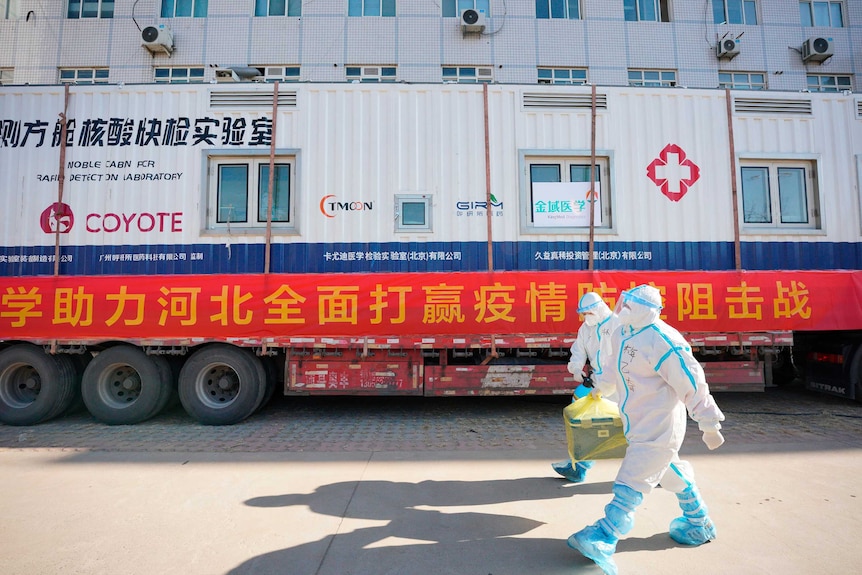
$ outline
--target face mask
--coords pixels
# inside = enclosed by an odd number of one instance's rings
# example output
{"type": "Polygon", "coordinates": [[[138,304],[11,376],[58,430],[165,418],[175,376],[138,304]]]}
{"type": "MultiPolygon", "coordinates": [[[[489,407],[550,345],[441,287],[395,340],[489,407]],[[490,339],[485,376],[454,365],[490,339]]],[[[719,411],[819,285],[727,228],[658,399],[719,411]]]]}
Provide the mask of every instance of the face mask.
{"type": "Polygon", "coordinates": [[[598,322],[599,318],[598,317],[595,313],[586,313],[588,314],[584,314],[584,322],[589,326],[595,326],[598,322]]]}

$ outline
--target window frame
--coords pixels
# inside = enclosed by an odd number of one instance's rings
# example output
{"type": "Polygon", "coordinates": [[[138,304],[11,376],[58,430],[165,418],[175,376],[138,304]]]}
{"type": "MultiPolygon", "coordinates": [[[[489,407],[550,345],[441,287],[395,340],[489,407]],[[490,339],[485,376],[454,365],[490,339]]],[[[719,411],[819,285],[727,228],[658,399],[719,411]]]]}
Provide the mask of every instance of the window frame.
{"type": "Polygon", "coordinates": [[[846,26],[846,19],[844,13],[845,8],[843,0],[799,0],[800,22],[803,27],[821,27],[842,28],[846,26]],[[829,24],[817,23],[817,5],[826,5],[829,24]],[[839,25],[834,23],[836,7],[837,9],[837,15],[840,20],[839,25]]]}
{"type": "Polygon", "coordinates": [[[631,22],[671,22],[670,5],[670,0],[623,0],[623,4],[624,20],[631,22]],[[645,18],[645,11],[650,5],[655,14],[655,18],[645,18]]]}
{"type": "Polygon", "coordinates": [[[367,65],[345,65],[345,81],[350,82],[357,81],[361,83],[390,83],[397,82],[397,66],[367,65]]]}
{"type": "Polygon", "coordinates": [[[536,19],[561,19],[582,20],[582,15],[581,0],[567,0],[561,5],[564,11],[564,15],[554,15],[554,0],[536,0],[535,4],[536,8],[536,19]]]}
{"type": "Polygon", "coordinates": [[[430,194],[396,194],[394,207],[395,211],[394,216],[394,233],[429,233],[433,232],[433,196],[430,194]],[[424,212],[425,220],[423,224],[407,224],[403,222],[404,204],[421,204],[424,208],[424,212]]]}
{"type": "Polygon", "coordinates": [[[180,84],[205,83],[205,70],[203,67],[187,66],[159,66],[154,68],[153,82],[157,84],[180,84]],[[168,70],[167,80],[159,77],[157,72],[163,70],[168,70]],[[175,72],[182,70],[186,71],[186,76],[175,75],[175,72]]]}
{"type": "MultiPolygon", "coordinates": [[[[534,219],[532,166],[554,166],[559,167],[560,182],[588,182],[589,180],[572,179],[572,167],[584,168],[588,175],[591,162],[590,150],[557,151],[553,150],[521,150],[519,153],[521,166],[520,203],[519,211],[521,223],[521,233],[531,235],[568,235],[589,233],[589,225],[581,226],[559,226],[555,227],[535,226],[534,219]]],[[[594,233],[605,234],[616,233],[612,204],[614,198],[612,181],[613,153],[608,150],[596,150],[596,168],[597,172],[596,185],[598,189],[601,208],[601,223],[594,226],[594,233]]]]}
{"type": "Polygon", "coordinates": [[[348,0],[348,17],[396,17],[396,0],[348,0]]]}
{"type": "Polygon", "coordinates": [[[748,72],[726,71],[719,70],[719,88],[723,89],[727,88],[735,90],[768,90],[768,75],[764,72],[748,72]],[[757,82],[752,80],[753,75],[762,77],[762,82],[757,82]],[[730,82],[722,82],[722,75],[730,76],[730,82]],[[743,79],[744,76],[745,81],[737,81],[743,79]]]}
{"type": "Polygon", "coordinates": [[[161,0],[160,16],[163,18],[177,18],[184,17],[205,18],[208,14],[208,0],[161,0]],[[177,11],[180,3],[189,5],[189,14],[178,14],[177,11]]]}
{"type": "Polygon", "coordinates": [[[757,14],[758,10],[758,2],[755,0],[712,0],[713,19],[713,23],[720,25],[726,24],[739,25],[758,25],[759,19],[757,14]],[[730,6],[731,2],[739,6],[739,18],[733,18],[730,6]]]}
{"type": "Polygon", "coordinates": [[[480,83],[494,83],[493,66],[441,66],[442,82],[467,83],[477,84],[480,83]],[[447,77],[447,70],[451,71],[447,77]],[[454,70],[454,75],[450,74],[454,70]]]}
{"type": "Polygon", "coordinates": [[[487,18],[491,16],[490,8],[491,0],[441,0],[442,17],[460,17],[461,11],[467,9],[473,9],[484,14],[487,18]]]}
{"type": "Polygon", "coordinates": [[[14,85],[14,68],[8,67],[2,67],[0,70],[0,85],[14,85]]]}
{"type": "MultiPolygon", "coordinates": [[[[235,150],[213,149],[207,151],[203,159],[207,181],[204,187],[204,204],[202,228],[206,234],[255,235],[264,233],[266,229],[266,220],[261,221],[260,210],[264,209],[262,195],[269,180],[264,183],[262,172],[264,168],[268,169],[270,161],[269,152],[255,152],[248,150],[235,150]],[[223,210],[220,204],[222,194],[221,179],[223,166],[246,166],[246,221],[233,221],[228,217],[222,217],[223,210]]],[[[274,165],[288,167],[287,220],[271,220],[271,231],[283,235],[295,235],[299,233],[297,218],[298,210],[298,177],[299,154],[297,150],[276,149],[274,165]]]]}
{"type": "Polygon", "coordinates": [[[542,66],[537,68],[537,84],[544,85],[586,85],[589,83],[588,72],[588,68],[576,68],[546,67],[542,66]],[[580,73],[583,72],[583,79],[579,78],[573,78],[574,73],[580,73]],[[550,78],[542,78],[543,72],[550,72],[550,78]],[[567,73],[569,77],[563,77],[563,73],[567,73]]]}
{"type": "Polygon", "coordinates": [[[852,91],[852,76],[848,74],[806,74],[806,85],[809,92],[828,93],[840,93],[846,91],[852,91]],[[832,85],[822,83],[823,79],[835,81],[832,85]],[[817,80],[816,84],[812,84],[813,79],[817,80]]]}
{"type": "Polygon", "coordinates": [[[279,7],[274,5],[275,0],[255,0],[253,17],[301,17],[302,0],[281,0],[282,13],[274,13],[272,12],[279,7]]]}
{"type": "Polygon", "coordinates": [[[676,70],[654,69],[635,69],[631,68],[627,70],[628,82],[628,86],[633,87],[675,87],[679,84],[676,75],[676,70]],[[652,80],[647,80],[645,75],[649,73],[659,73],[658,83],[652,80]],[[640,74],[641,80],[633,84],[632,76],[633,72],[640,74]],[[673,74],[673,79],[668,84],[664,77],[667,74],[673,74]]]}
{"type": "Polygon", "coordinates": [[[112,19],[115,11],[116,0],[68,0],[66,10],[66,19],[88,19],[97,18],[112,19]],[[95,14],[91,15],[84,15],[85,4],[97,4],[95,14]]]}
{"type": "Polygon", "coordinates": [[[741,232],[749,234],[779,234],[822,233],[823,229],[820,189],[818,178],[819,171],[817,158],[808,156],[790,157],[748,156],[739,158],[739,173],[740,191],[738,200],[741,232]],[[806,222],[782,222],[787,210],[782,211],[782,191],[780,183],[780,171],[802,170],[804,175],[802,182],[805,187],[804,193],[806,222]],[[769,213],[770,222],[749,221],[749,216],[746,212],[747,199],[757,193],[753,188],[747,188],[746,172],[754,170],[765,170],[767,174],[769,213]]]}
{"type": "Polygon", "coordinates": [[[65,84],[76,85],[84,85],[109,84],[109,69],[100,67],[84,68],[59,68],[58,73],[58,83],[61,85],[65,84]],[[64,73],[70,73],[74,76],[64,78],[64,73]],[[92,74],[89,78],[85,76],[88,73],[92,74]],[[84,78],[80,75],[84,73],[84,78]]]}

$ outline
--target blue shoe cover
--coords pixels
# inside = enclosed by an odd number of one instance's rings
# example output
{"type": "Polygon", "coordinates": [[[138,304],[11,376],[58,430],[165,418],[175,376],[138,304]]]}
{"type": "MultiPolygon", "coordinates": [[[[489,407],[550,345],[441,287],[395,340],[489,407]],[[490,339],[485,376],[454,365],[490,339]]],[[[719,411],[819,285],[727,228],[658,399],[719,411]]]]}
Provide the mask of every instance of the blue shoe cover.
{"type": "Polygon", "coordinates": [[[695,546],[703,544],[716,538],[716,529],[712,521],[708,517],[704,518],[703,524],[697,524],[692,522],[684,516],[675,519],[671,522],[669,532],[671,538],[675,541],[681,544],[695,546]]]}
{"type": "Polygon", "coordinates": [[[582,483],[585,479],[586,471],[591,468],[594,462],[590,461],[582,462],[578,462],[573,466],[571,461],[565,461],[551,464],[554,471],[571,482],[576,483],[582,483]]]}
{"type": "Polygon", "coordinates": [[[608,534],[597,524],[586,527],[568,538],[567,543],[569,547],[578,551],[583,555],[597,564],[602,570],[605,575],[617,575],[618,569],[612,557],[615,551],[618,539],[614,536],[608,534]]]}
{"type": "Polygon", "coordinates": [[[680,507],[683,511],[683,516],[675,519],[671,522],[669,530],[670,536],[676,542],[687,545],[700,545],[716,538],[716,529],[708,514],[708,510],[702,499],[696,486],[692,484],[683,491],[676,494],[680,507]]]}

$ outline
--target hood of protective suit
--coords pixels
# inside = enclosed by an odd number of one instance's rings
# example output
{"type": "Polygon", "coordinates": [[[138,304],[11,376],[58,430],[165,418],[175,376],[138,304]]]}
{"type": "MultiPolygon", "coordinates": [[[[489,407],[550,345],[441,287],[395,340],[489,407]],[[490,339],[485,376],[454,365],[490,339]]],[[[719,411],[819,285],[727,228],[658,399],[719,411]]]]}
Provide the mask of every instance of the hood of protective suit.
{"type": "Polygon", "coordinates": [[[594,292],[588,292],[581,297],[577,311],[584,316],[584,322],[588,325],[593,327],[611,315],[611,310],[600,296],[594,292]]]}
{"type": "Polygon", "coordinates": [[[660,291],[652,286],[644,284],[623,292],[616,307],[616,313],[622,325],[640,328],[654,323],[659,317],[662,306],[662,301],[660,291]]]}

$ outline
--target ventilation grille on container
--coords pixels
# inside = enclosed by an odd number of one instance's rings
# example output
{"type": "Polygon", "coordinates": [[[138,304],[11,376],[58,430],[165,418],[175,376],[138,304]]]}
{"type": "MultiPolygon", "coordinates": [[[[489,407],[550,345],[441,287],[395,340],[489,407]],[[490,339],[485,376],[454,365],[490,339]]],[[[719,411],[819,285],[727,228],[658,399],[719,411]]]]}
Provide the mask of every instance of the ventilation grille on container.
{"type": "Polygon", "coordinates": [[[855,105],[856,103],[856,115],[857,119],[862,119],[862,100],[856,100],[855,105]]]}
{"type": "MultiPolygon", "coordinates": [[[[273,102],[273,93],[263,92],[223,91],[212,91],[210,94],[210,108],[272,108],[273,102]]],[[[297,95],[296,91],[282,91],[280,90],[278,94],[278,107],[296,107],[297,103],[297,95]]]]}
{"type": "MultiPolygon", "coordinates": [[[[526,109],[591,109],[592,105],[591,102],[592,98],[591,94],[564,94],[542,93],[523,93],[523,107],[526,109]]],[[[597,109],[607,109],[607,98],[606,94],[596,93],[596,105],[597,109]]]]}
{"type": "Polygon", "coordinates": [[[735,112],[740,113],[771,114],[787,114],[808,115],[812,115],[812,104],[810,100],[770,99],[742,98],[735,98],[735,112]]]}

